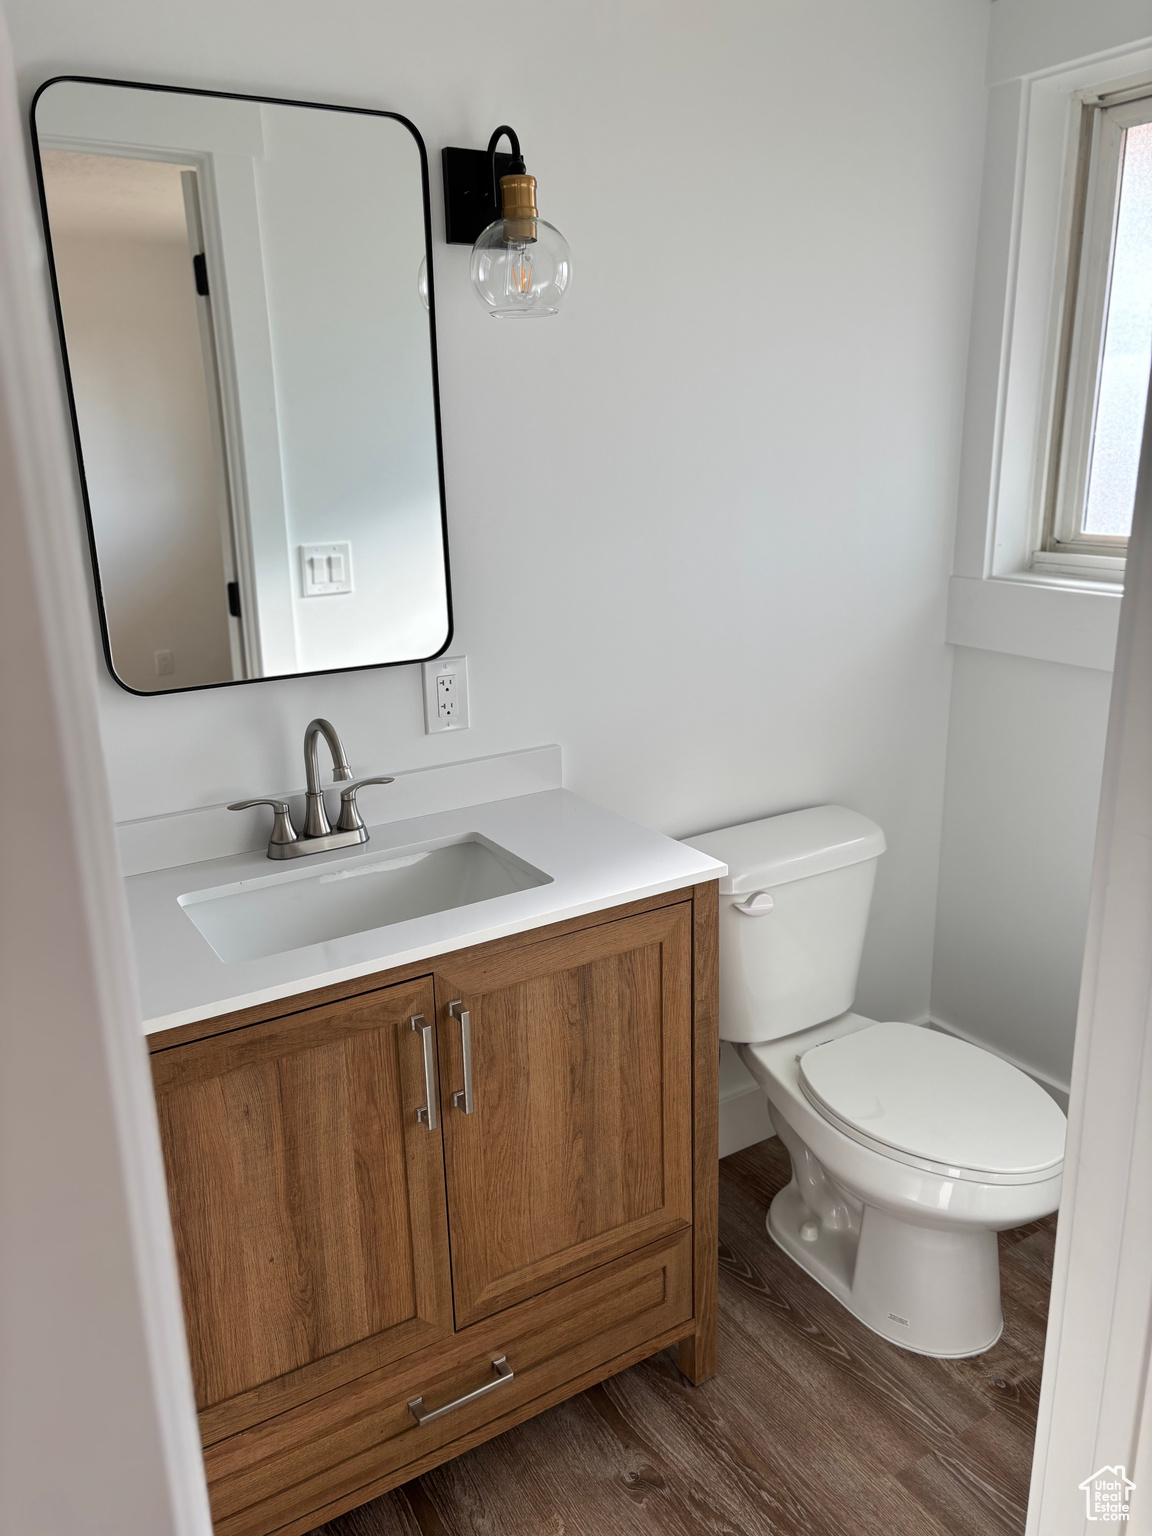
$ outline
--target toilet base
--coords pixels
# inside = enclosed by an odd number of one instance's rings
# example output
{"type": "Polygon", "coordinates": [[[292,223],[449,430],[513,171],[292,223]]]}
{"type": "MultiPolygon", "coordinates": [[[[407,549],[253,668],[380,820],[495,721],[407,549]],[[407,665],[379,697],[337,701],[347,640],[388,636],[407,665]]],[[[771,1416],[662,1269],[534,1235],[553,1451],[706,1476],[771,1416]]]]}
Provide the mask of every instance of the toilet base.
{"type": "Polygon", "coordinates": [[[998,1251],[995,1231],[977,1227],[953,1229],[917,1225],[876,1207],[864,1206],[856,1223],[840,1228],[822,1222],[804,1201],[794,1178],[772,1201],[766,1221],[767,1231],[779,1247],[860,1321],[883,1338],[912,1352],[940,1358],[961,1358],[986,1352],[999,1340],[1002,1330],[998,1251]]]}

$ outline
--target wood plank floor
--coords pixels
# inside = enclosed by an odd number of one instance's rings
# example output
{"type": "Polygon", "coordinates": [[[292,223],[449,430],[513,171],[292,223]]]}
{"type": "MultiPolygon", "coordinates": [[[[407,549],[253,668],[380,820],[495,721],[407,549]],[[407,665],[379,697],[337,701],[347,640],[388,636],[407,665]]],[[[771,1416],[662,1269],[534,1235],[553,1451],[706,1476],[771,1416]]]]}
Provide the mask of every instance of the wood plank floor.
{"type": "Polygon", "coordinates": [[[774,1246],[763,1228],[767,1203],[789,1177],[787,1153],[775,1138],[720,1162],[720,1369],[717,1378],[695,1389],[677,1373],[674,1351],[658,1355],[322,1528],[312,1536],[845,1536],[1017,1536],[1023,1532],[1055,1230],[1054,1217],[1000,1237],[1005,1335],[992,1351],[968,1361],[936,1361],[901,1351],[865,1329],[774,1246]]]}

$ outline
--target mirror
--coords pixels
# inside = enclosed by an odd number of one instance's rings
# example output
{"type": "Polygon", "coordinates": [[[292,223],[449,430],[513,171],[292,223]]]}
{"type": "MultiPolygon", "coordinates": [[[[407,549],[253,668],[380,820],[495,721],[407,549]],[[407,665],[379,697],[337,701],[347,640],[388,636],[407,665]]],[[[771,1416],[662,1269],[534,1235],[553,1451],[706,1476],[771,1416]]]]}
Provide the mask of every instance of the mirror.
{"type": "Polygon", "coordinates": [[[395,114],[68,77],[47,82],[33,102],[33,133],[108,666],[125,689],[146,694],[292,675],[419,661],[442,652],[452,636],[439,429],[426,153],[417,129],[395,114]]]}

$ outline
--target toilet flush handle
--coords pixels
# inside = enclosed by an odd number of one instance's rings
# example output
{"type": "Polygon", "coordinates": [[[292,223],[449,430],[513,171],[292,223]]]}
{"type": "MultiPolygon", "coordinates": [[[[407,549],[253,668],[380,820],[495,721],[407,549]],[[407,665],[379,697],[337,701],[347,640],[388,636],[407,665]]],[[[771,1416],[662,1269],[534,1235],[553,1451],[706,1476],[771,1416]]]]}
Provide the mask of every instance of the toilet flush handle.
{"type": "Polygon", "coordinates": [[[741,902],[734,903],[735,909],[745,915],[752,916],[765,915],[774,908],[774,899],[770,892],[762,890],[752,893],[741,902]]]}

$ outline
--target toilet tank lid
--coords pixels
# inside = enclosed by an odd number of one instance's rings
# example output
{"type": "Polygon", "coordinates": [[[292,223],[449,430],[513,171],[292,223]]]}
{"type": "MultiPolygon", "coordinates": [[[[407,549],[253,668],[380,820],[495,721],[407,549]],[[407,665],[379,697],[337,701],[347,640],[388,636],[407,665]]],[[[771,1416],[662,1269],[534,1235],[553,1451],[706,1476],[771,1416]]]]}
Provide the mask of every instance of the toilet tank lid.
{"type": "Polygon", "coordinates": [[[684,840],[688,845],[727,864],[729,872],[719,883],[720,894],[736,894],[773,887],[878,857],[887,847],[882,829],[866,817],[842,806],[824,805],[733,826],[684,840]]]}

